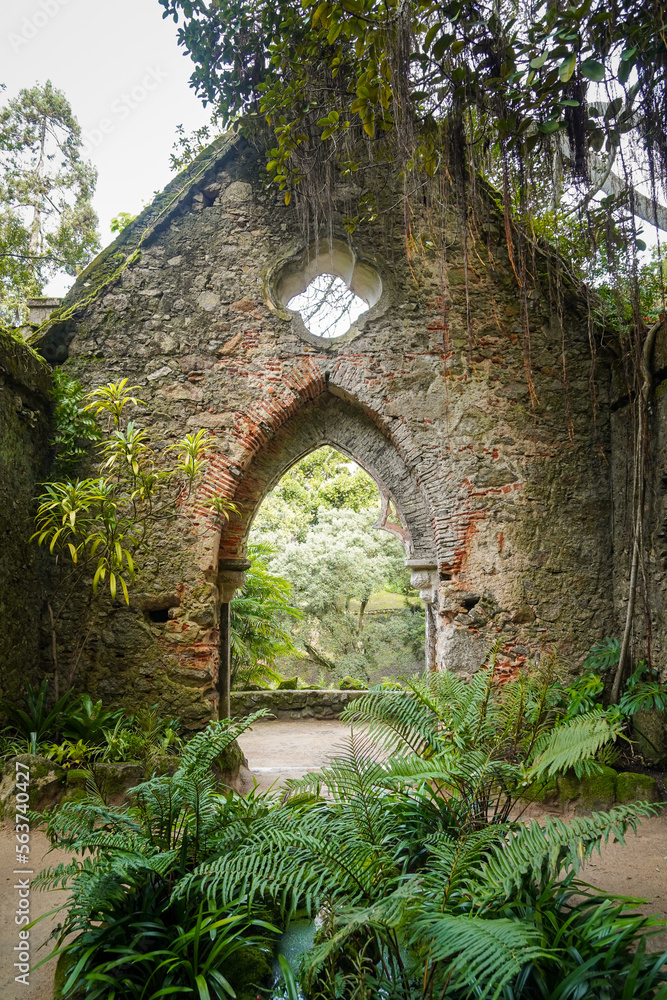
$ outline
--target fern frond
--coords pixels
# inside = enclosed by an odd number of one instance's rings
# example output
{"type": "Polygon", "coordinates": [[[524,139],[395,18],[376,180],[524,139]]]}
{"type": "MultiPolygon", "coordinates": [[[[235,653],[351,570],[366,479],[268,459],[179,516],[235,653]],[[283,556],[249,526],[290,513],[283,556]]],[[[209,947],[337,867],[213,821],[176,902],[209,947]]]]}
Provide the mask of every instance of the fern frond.
{"type": "Polygon", "coordinates": [[[622,726],[620,722],[611,721],[605,714],[601,710],[576,717],[564,723],[541,738],[535,745],[533,762],[529,772],[531,778],[550,778],[573,767],[578,777],[600,771],[594,760],[595,756],[602,747],[620,735],[622,726]]]}
{"type": "Polygon", "coordinates": [[[506,839],[488,854],[484,867],[484,880],[490,895],[502,892],[507,899],[528,877],[543,886],[564,868],[578,871],[591,855],[612,837],[624,844],[624,833],[629,829],[636,831],[639,820],[656,814],[658,810],[648,803],[634,803],[630,805],[617,806],[606,813],[595,813],[591,816],[575,818],[567,823],[560,819],[548,819],[542,825],[534,819],[526,826],[508,828],[506,839]]]}
{"type": "Polygon", "coordinates": [[[438,735],[438,720],[430,708],[422,704],[408,692],[371,691],[358,699],[341,714],[341,720],[363,726],[373,737],[380,750],[392,752],[406,747],[421,755],[426,755],[441,747],[441,742],[438,735]]]}
{"type": "Polygon", "coordinates": [[[427,952],[428,958],[432,963],[446,963],[446,976],[452,988],[468,989],[468,995],[484,1000],[498,998],[505,987],[518,975],[525,964],[544,957],[545,953],[541,945],[541,935],[535,927],[506,918],[486,919],[476,916],[462,916],[429,911],[415,916],[411,925],[411,944],[427,952]]]}
{"type": "Polygon", "coordinates": [[[241,735],[250,728],[260,719],[265,717],[270,713],[265,709],[261,709],[237,723],[230,724],[224,721],[210,723],[205,729],[198,733],[186,744],[183,752],[179,769],[174,776],[206,771],[217,758],[241,735]]]}

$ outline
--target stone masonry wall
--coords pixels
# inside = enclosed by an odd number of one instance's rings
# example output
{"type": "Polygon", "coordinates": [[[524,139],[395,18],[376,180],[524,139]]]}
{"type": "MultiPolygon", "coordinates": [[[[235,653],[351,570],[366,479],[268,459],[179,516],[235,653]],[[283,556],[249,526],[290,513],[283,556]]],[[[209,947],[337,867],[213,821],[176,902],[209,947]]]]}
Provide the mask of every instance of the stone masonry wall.
{"type": "MultiPolygon", "coordinates": [[[[149,403],[144,415],[155,443],[166,447],[182,434],[204,426],[214,438],[205,480],[189,520],[163,536],[148,560],[130,609],[113,608],[83,673],[90,692],[132,705],[152,697],[196,723],[214,710],[218,654],[218,558],[242,558],[252,517],[267,490],[303,455],[326,442],[352,456],[389,492],[399,512],[408,559],[430,568],[438,664],[469,674],[479,667],[491,642],[502,637],[501,663],[510,675],[529,656],[553,645],[576,666],[590,644],[613,628],[609,465],[608,373],[598,360],[596,416],[591,403],[589,342],[584,303],[571,294],[561,330],[549,310],[546,278],[529,287],[530,332],[522,327],[516,286],[497,212],[493,208],[468,264],[469,322],[467,330],[463,258],[453,222],[444,281],[438,260],[421,254],[406,260],[401,214],[394,227],[364,227],[348,242],[342,224],[335,228],[339,258],[349,255],[360,271],[380,277],[383,293],[345,336],[329,342],[312,337],[280,299],[283,277],[313,264],[293,211],[260,185],[258,157],[248,145],[223,140],[198,159],[80,278],[41,340],[41,350],[91,387],[126,376],[149,403]],[[234,499],[241,513],[221,530],[206,515],[200,503],[213,493],[234,499]],[[169,609],[167,622],[151,621],[150,610],[169,609]]],[[[327,271],[327,250],[320,248],[320,270],[327,271]]]]}
{"type": "MultiPolygon", "coordinates": [[[[665,580],[667,572],[667,330],[664,326],[657,336],[652,362],[654,377],[653,392],[649,410],[649,452],[646,464],[646,496],[644,538],[644,572],[640,574],[632,639],[632,652],[634,662],[650,653],[652,662],[667,680],[667,602],[665,598],[665,580]]],[[[633,536],[633,470],[635,451],[636,416],[621,367],[613,372],[611,399],[611,421],[612,435],[611,468],[613,488],[613,531],[614,599],[616,619],[613,635],[622,636],[625,623],[633,536]]]]}
{"type": "Polygon", "coordinates": [[[290,718],[295,719],[307,718],[324,719],[338,718],[345,709],[355,700],[362,696],[365,692],[333,689],[311,690],[303,690],[290,691],[282,690],[270,690],[254,692],[242,691],[231,693],[231,718],[242,718],[260,709],[266,709],[278,719],[290,718]]]}
{"type": "Polygon", "coordinates": [[[40,623],[43,592],[40,574],[45,562],[43,554],[27,541],[33,530],[34,498],[39,491],[38,484],[47,477],[51,456],[50,445],[52,410],[50,395],[51,378],[48,366],[33,351],[0,329],[0,697],[17,698],[24,690],[27,681],[37,681],[40,673],[40,623]]]}

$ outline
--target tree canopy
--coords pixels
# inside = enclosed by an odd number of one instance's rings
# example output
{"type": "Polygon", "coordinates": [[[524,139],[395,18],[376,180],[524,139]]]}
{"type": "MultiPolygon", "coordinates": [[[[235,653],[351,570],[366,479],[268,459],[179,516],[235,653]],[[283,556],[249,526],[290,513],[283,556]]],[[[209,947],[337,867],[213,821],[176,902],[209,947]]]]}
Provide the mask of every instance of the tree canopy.
{"type": "Polygon", "coordinates": [[[575,179],[589,183],[600,153],[629,159],[621,138],[634,129],[647,155],[653,192],[667,174],[667,48],[663,5],[657,0],[639,4],[636,0],[586,0],[568,5],[539,2],[522,5],[494,0],[454,0],[443,4],[413,0],[263,0],[221,0],[213,6],[201,0],[159,0],[166,13],[179,22],[179,41],[194,59],[193,87],[213,107],[223,129],[236,121],[262,120],[276,139],[267,168],[287,193],[316,167],[333,160],[338,168],[353,172],[370,158],[398,163],[404,172],[432,176],[470,162],[482,168],[500,153],[506,167],[541,163],[546,152],[565,151],[569,171],[575,179]]]}
{"type": "Polygon", "coordinates": [[[309,528],[319,521],[321,511],[347,508],[357,512],[379,507],[379,494],[377,486],[370,476],[339,452],[328,445],[308,454],[291,468],[264,500],[253,525],[253,535],[275,545],[277,537],[284,541],[304,541],[309,528]]]}
{"type": "MultiPolygon", "coordinates": [[[[251,552],[257,552],[256,543],[262,544],[270,573],[267,580],[283,577],[293,602],[302,611],[302,621],[296,625],[284,616],[284,623],[309,659],[292,665],[297,673],[324,671],[326,682],[351,674],[365,680],[399,672],[410,673],[423,657],[424,617],[421,601],[405,600],[410,590],[403,546],[395,537],[374,527],[380,512],[380,493],[374,480],[346,456],[328,446],[315,450],[295,464],[267,496],[253,523],[251,552]],[[378,605],[377,614],[366,614],[373,594],[378,605]]],[[[291,653],[286,649],[278,653],[286,667],[291,653]]],[[[274,662],[265,656],[263,662],[274,662]]]]}
{"type": "Polygon", "coordinates": [[[11,323],[25,318],[25,298],[41,294],[45,284],[58,273],[77,275],[99,248],[96,216],[91,203],[97,179],[96,169],[83,159],[81,129],[64,94],[47,81],[46,85],[23,89],[0,110],[0,292],[0,317],[11,323]]]}

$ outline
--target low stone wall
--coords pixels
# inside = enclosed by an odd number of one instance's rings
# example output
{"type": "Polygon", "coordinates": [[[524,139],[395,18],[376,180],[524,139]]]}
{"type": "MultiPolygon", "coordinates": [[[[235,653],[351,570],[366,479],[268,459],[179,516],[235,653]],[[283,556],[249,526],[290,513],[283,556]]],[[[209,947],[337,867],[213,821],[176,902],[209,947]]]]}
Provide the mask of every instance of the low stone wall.
{"type": "MultiPolygon", "coordinates": [[[[139,761],[95,762],[83,767],[65,769],[52,760],[38,755],[22,754],[8,759],[0,769],[0,827],[3,821],[13,827],[16,813],[16,761],[23,765],[21,773],[28,774],[29,808],[37,813],[70,802],[78,802],[86,797],[89,782],[92,778],[105,802],[112,805],[121,805],[128,801],[127,791],[152,777],[156,767],[158,774],[173,775],[181,763],[181,758],[164,756],[149,766],[139,761]]],[[[248,762],[236,741],[233,741],[211,765],[211,770],[216,780],[218,790],[224,792],[231,788],[243,795],[253,788],[253,780],[247,766],[248,762]]]]}
{"type": "Polygon", "coordinates": [[[618,772],[608,766],[600,765],[600,771],[592,775],[577,778],[573,771],[558,775],[536,792],[529,796],[530,805],[526,814],[541,816],[545,814],[561,815],[589,815],[596,811],[605,811],[616,805],[623,805],[638,801],[658,802],[662,796],[655,778],[647,774],[631,772],[618,772]]]}
{"type": "Polygon", "coordinates": [[[240,718],[265,707],[277,719],[289,718],[294,719],[306,718],[337,719],[347,706],[367,692],[363,691],[329,689],[309,690],[272,690],[232,692],[231,697],[231,718],[240,718]]]}

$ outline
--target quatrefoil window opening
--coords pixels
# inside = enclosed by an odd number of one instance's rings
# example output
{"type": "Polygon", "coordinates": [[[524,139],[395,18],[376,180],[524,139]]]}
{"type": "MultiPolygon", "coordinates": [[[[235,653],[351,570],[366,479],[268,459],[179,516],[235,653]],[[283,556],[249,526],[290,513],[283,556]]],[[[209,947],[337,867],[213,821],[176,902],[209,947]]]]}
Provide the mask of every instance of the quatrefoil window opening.
{"type": "Polygon", "coordinates": [[[361,315],[368,310],[370,305],[352,291],[341,277],[325,272],[314,277],[304,291],[290,299],[286,305],[289,309],[300,313],[306,329],[313,335],[326,339],[333,339],[345,334],[361,315]]]}
{"type": "Polygon", "coordinates": [[[376,306],[382,294],[382,282],[376,268],[360,260],[350,246],[341,240],[332,241],[321,241],[317,247],[312,246],[284,266],[275,286],[277,300],[292,313],[298,313],[306,333],[318,340],[331,341],[342,337],[355,326],[360,317],[376,306]]]}

